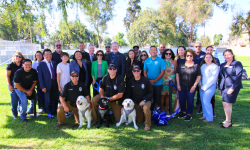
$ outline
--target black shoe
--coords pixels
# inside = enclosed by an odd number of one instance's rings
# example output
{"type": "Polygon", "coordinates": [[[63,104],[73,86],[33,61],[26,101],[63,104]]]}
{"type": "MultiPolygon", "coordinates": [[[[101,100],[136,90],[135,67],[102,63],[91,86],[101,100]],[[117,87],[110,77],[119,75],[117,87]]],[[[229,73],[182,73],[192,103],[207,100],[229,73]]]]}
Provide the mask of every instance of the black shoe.
{"type": "Polygon", "coordinates": [[[186,115],[186,117],[184,121],[189,121],[193,118],[189,115],[186,115]]]}
{"type": "Polygon", "coordinates": [[[29,119],[21,119],[22,122],[26,122],[27,124],[28,120],[29,119]]]}
{"type": "Polygon", "coordinates": [[[202,114],[203,113],[201,107],[197,112],[197,114],[202,114]]]}
{"type": "Polygon", "coordinates": [[[217,117],[216,113],[213,113],[213,116],[214,118],[217,117]]]}
{"type": "Polygon", "coordinates": [[[185,113],[181,113],[181,115],[177,118],[181,119],[187,116],[186,115],[185,113]]]}

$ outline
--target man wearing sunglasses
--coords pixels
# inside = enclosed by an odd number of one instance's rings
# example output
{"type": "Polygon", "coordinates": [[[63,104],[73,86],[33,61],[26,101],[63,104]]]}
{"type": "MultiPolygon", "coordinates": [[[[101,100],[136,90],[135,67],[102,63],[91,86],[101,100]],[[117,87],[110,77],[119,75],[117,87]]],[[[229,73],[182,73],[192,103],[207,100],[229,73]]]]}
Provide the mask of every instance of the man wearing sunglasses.
{"type": "Polygon", "coordinates": [[[108,55],[111,51],[110,48],[111,48],[110,44],[106,44],[105,48],[106,52],[105,53],[105,57],[107,57],[107,53],[108,55]]]}
{"type": "MultiPolygon", "coordinates": [[[[70,111],[71,109],[74,113],[74,116],[76,124],[72,126],[70,126],[70,128],[74,127],[78,127],[79,119],[78,110],[76,105],[76,101],[78,97],[78,96],[83,95],[91,105],[90,101],[89,91],[87,89],[86,85],[80,81],[79,80],[79,76],[77,71],[72,71],[70,75],[70,79],[71,81],[66,84],[65,85],[59,97],[61,103],[58,108],[57,111],[57,115],[58,123],[54,126],[57,127],[58,127],[66,124],[65,113],[70,111]]],[[[90,104],[89,109],[90,112],[91,106],[90,104]]]]}
{"type": "MultiPolygon", "coordinates": [[[[150,129],[151,123],[151,109],[150,111],[151,105],[151,99],[153,95],[153,87],[149,79],[143,76],[141,76],[141,70],[140,66],[136,65],[135,65],[132,70],[134,78],[131,79],[128,84],[126,88],[126,92],[125,96],[126,98],[130,98],[134,101],[135,105],[136,113],[136,122],[139,123],[143,122],[143,114],[144,112],[145,120],[145,126],[144,130],[147,131],[151,130],[150,129]]],[[[120,111],[123,112],[123,111],[124,110],[120,111]]]]}
{"type": "Polygon", "coordinates": [[[55,52],[52,53],[52,61],[53,59],[56,63],[56,67],[57,65],[58,64],[61,62],[62,62],[61,56],[60,55],[62,51],[62,46],[60,42],[58,40],[55,44],[55,52]]]}
{"type": "MultiPolygon", "coordinates": [[[[195,56],[193,60],[195,64],[200,64],[201,61],[204,57],[206,53],[201,50],[202,48],[202,44],[200,42],[196,42],[194,46],[195,52],[195,56]]],[[[199,88],[198,86],[196,87],[197,93],[197,98],[196,105],[199,109],[198,108],[197,114],[201,114],[202,112],[201,100],[200,97],[199,88]]]]}
{"type": "Polygon", "coordinates": [[[93,97],[92,101],[93,119],[92,125],[96,125],[97,121],[98,121],[97,114],[98,110],[97,109],[98,103],[101,98],[106,98],[108,99],[113,111],[116,122],[118,122],[120,121],[121,113],[121,106],[119,103],[121,100],[125,91],[124,77],[121,76],[117,74],[117,69],[115,65],[115,64],[110,63],[112,64],[109,64],[108,71],[109,74],[103,77],[101,84],[99,88],[99,94],[94,97],[93,97]]]}

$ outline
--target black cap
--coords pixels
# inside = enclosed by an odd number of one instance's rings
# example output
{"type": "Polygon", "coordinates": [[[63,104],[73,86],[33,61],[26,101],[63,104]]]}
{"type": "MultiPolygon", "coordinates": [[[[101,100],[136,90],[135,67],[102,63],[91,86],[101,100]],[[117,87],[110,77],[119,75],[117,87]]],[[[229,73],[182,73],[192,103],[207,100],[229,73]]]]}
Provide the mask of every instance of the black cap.
{"type": "Polygon", "coordinates": [[[134,47],[133,45],[133,50],[136,46],[139,50],[139,46],[135,45],[134,47]]]}
{"type": "Polygon", "coordinates": [[[110,63],[108,67],[108,69],[111,69],[112,67],[116,69],[116,68],[115,64],[111,63],[110,63]]]}
{"type": "Polygon", "coordinates": [[[135,65],[133,68],[133,70],[137,68],[137,69],[141,70],[139,65],[135,65]]]}
{"type": "Polygon", "coordinates": [[[76,74],[78,75],[78,72],[74,70],[74,71],[71,72],[71,75],[76,74]]]}

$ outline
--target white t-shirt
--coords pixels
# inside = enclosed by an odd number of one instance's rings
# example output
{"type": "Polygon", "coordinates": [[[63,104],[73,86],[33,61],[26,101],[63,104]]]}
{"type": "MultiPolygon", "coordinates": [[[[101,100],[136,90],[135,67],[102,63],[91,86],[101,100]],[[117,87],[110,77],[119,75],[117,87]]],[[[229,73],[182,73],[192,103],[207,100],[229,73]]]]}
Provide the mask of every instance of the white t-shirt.
{"type": "Polygon", "coordinates": [[[64,88],[64,85],[70,81],[70,67],[68,62],[66,65],[61,62],[61,64],[60,62],[57,66],[57,73],[60,73],[60,84],[61,88],[64,88]]]}

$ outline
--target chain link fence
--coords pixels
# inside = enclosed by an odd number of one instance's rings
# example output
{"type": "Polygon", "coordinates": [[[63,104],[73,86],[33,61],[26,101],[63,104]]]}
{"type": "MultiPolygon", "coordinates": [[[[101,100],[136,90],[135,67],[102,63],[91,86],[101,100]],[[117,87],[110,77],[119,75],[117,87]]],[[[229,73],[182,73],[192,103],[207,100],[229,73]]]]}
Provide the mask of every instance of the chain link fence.
{"type": "Polygon", "coordinates": [[[16,51],[20,51],[23,55],[25,58],[29,59],[34,60],[34,56],[36,51],[39,50],[41,50],[40,44],[35,44],[30,40],[11,41],[4,40],[0,40],[0,66],[4,64],[9,63],[12,59],[13,56],[16,51]]]}

